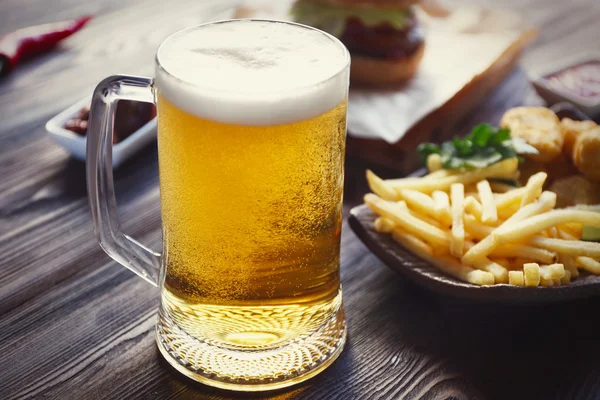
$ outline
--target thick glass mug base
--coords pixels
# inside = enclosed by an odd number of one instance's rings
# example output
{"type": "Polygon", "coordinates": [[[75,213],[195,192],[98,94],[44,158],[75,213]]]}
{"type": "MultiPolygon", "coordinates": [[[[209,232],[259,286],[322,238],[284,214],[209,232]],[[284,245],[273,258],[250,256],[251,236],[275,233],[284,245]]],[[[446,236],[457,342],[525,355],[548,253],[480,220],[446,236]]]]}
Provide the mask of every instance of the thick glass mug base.
{"type": "MultiPolygon", "coordinates": [[[[188,334],[175,323],[166,307],[161,306],[156,332],[156,338],[159,349],[167,361],[179,371],[188,377],[204,384],[224,389],[242,391],[260,391],[277,389],[297,384],[314,376],[331,364],[341,354],[346,338],[346,326],[340,290],[337,296],[329,303],[333,308],[333,313],[321,326],[306,334],[269,346],[258,343],[268,340],[269,330],[252,332],[240,332],[240,337],[245,335],[246,340],[254,336],[257,341],[257,346],[248,346],[222,345],[210,340],[202,340],[188,334]]],[[[265,306],[260,314],[248,315],[247,309],[240,313],[240,318],[251,318],[261,324],[269,323],[269,318],[274,325],[280,325],[280,321],[271,316],[277,313],[265,306]]],[[[227,317],[231,316],[231,312],[227,312],[227,317]]]]}

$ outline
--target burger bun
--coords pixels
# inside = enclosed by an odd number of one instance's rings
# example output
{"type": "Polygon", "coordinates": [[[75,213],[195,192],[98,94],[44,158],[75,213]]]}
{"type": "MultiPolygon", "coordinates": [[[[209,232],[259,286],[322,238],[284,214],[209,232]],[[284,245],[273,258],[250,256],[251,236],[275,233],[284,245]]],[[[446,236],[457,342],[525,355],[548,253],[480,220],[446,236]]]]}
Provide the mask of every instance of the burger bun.
{"type": "Polygon", "coordinates": [[[395,60],[374,58],[356,55],[351,55],[351,64],[350,79],[353,84],[357,84],[361,86],[388,86],[396,84],[400,84],[413,77],[417,71],[424,54],[425,46],[423,42],[412,55],[395,60]]]}

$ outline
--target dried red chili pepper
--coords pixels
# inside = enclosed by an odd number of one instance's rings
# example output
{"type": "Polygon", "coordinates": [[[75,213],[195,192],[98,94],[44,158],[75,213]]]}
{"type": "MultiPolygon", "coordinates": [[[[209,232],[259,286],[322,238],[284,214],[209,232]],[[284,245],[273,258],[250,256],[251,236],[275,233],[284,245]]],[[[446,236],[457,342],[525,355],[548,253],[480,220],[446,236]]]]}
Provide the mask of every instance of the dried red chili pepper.
{"type": "Polygon", "coordinates": [[[7,75],[21,59],[33,56],[47,51],[51,49],[62,40],[80,30],[92,17],[90,16],[85,16],[80,18],[72,20],[46,24],[24,28],[12,32],[0,37],[0,76],[7,75]]]}

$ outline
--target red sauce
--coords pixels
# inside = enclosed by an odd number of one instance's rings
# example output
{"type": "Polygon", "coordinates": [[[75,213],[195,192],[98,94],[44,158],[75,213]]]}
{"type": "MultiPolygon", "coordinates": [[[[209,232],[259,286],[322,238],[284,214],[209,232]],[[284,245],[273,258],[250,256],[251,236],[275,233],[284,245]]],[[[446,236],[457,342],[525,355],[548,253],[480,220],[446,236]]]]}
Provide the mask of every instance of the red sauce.
{"type": "MultiPolygon", "coordinates": [[[[156,116],[156,109],[154,105],[149,103],[136,102],[127,100],[120,100],[117,104],[117,108],[114,123],[113,143],[117,143],[123,140],[132,134],[156,116]]],[[[75,133],[80,136],[85,136],[87,133],[90,110],[89,106],[86,106],[77,113],[76,115],[66,122],[64,128],[75,133]]]]}
{"type": "Polygon", "coordinates": [[[600,60],[594,60],[585,62],[571,66],[557,72],[545,76],[544,78],[547,82],[547,85],[552,89],[573,94],[582,98],[599,101],[600,99],[600,60]]]}

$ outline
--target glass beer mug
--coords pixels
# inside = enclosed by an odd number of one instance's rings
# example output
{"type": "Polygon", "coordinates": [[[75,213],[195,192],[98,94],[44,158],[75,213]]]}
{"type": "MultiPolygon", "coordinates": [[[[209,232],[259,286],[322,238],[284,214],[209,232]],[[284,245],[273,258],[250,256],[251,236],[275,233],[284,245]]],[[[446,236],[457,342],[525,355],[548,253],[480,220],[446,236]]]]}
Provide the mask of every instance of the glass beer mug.
{"type": "Polygon", "coordinates": [[[156,54],[155,79],[129,76],[112,76],[100,83],[93,94],[87,150],[88,189],[95,230],[101,246],[111,257],[160,289],[161,301],[155,337],[160,351],[172,366],[192,379],[217,387],[247,391],[275,389],[306,380],[331,364],[342,350],[346,335],[339,270],[346,118],[350,58],[346,49],[337,39],[318,30],[298,24],[261,20],[231,20],[206,24],[175,33],[162,43],[156,54]],[[158,104],[158,144],[163,243],[163,254],[152,251],[122,232],[116,207],[111,164],[113,121],[117,102],[124,99],[158,104]]]}

